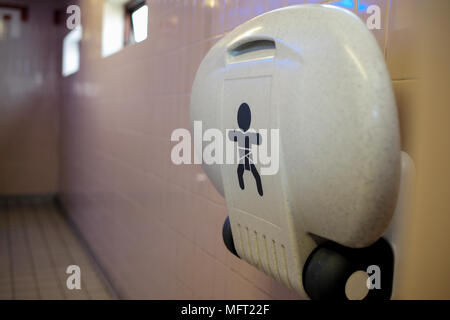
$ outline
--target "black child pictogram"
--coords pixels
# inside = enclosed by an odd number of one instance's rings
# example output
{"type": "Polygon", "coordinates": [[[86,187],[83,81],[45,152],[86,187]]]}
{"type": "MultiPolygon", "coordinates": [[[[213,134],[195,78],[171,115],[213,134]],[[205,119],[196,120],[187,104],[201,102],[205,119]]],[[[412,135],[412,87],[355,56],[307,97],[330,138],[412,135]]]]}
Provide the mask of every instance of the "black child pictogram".
{"type": "Polygon", "coordinates": [[[254,132],[246,132],[250,128],[251,118],[251,113],[250,108],[247,103],[242,103],[238,110],[237,119],[240,130],[235,130],[229,131],[228,137],[231,140],[238,143],[239,155],[239,162],[237,172],[240,187],[243,191],[244,185],[243,175],[245,170],[251,171],[255,179],[258,192],[260,196],[263,196],[263,191],[260,176],[253,161],[251,148],[253,144],[260,145],[261,143],[261,134],[254,132]]]}

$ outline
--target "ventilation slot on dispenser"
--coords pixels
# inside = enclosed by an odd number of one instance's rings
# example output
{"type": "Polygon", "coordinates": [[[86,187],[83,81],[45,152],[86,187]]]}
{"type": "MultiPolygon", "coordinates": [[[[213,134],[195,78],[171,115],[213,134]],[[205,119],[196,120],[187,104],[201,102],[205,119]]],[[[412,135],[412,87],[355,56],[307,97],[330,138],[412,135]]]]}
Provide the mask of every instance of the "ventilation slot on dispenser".
{"type": "Polygon", "coordinates": [[[263,59],[270,59],[274,57],[276,48],[274,40],[254,40],[252,41],[246,42],[238,45],[228,50],[228,62],[231,63],[245,62],[247,61],[263,59]]]}

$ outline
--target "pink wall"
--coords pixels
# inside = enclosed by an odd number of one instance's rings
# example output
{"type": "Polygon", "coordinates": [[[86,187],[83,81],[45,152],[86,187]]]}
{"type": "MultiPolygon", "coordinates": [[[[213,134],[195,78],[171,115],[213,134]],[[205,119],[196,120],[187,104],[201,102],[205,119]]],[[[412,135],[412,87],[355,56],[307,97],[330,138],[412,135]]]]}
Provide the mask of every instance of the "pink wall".
{"type": "Polygon", "coordinates": [[[58,29],[53,23],[53,13],[49,1],[8,1],[8,3],[16,3],[27,4],[29,11],[29,17],[28,21],[20,23],[20,38],[0,39],[0,195],[9,194],[34,194],[55,193],[57,189],[58,159],[58,85],[60,65],[59,52],[59,44],[57,36],[58,29]]]}
{"type": "Polygon", "coordinates": [[[170,159],[171,142],[170,135],[173,129],[181,127],[190,128],[189,115],[189,94],[197,67],[209,48],[228,30],[259,13],[282,5],[283,1],[256,2],[246,1],[238,9],[236,1],[215,1],[214,9],[204,5],[202,1],[155,1],[149,1],[149,39],[105,58],[101,58],[101,38],[102,10],[101,1],[82,1],[84,38],[81,44],[81,71],[63,80],[61,163],[61,190],[66,208],[84,235],[120,293],[127,298],[245,298],[254,299],[277,298],[297,298],[292,293],[257,270],[228,253],[222,242],[221,229],[227,213],[224,200],[214,189],[199,166],[174,166],[170,159]]]}
{"type": "MultiPolygon", "coordinates": [[[[62,127],[60,188],[66,208],[121,294],[127,298],[232,298],[237,299],[300,298],[246,263],[229,254],[222,243],[221,228],[227,213],[224,200],[214,189],[199,166],[174,166],[170,159],[170,134],[174,128],[190,128],[189,115],[189,94],[196,70],[207,51],[226,32],[258,14],[289,4],[302,3],[306,1],[260,0],[149,0],[149,38],[141,43],[126,48],[106,58],[101,58],[102,0],[83,0],[81,4],[83,21],[84,37],[81,43],[81,70],[62,81],[61,127],[62,127]]],[[[388,43],[384,26],[389,22],[385,18],[382,30],[374,33],[384,52],[388,43]]],[[[365,3],[377,3],[387,12],[386,2],[382,0],[364,0],[365,3]]]]}

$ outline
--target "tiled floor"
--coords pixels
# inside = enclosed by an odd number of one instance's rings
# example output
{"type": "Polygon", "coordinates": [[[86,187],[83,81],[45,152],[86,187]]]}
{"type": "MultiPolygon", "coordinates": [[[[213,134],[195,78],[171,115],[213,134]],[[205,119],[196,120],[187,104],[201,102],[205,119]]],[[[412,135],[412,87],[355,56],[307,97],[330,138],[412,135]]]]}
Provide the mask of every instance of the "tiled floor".
{"type": "Polygon", "coordinates": [[[110,299],[114,296],[85,249],[68,222],[51,199],[39,197],[41,198],[0,198],[0,299],[110,299]],[[70,275],[66,273],[68,265],[79,265],[81,272],[81,289],[68,290],[66,283],[67,279],[70,275]]]}

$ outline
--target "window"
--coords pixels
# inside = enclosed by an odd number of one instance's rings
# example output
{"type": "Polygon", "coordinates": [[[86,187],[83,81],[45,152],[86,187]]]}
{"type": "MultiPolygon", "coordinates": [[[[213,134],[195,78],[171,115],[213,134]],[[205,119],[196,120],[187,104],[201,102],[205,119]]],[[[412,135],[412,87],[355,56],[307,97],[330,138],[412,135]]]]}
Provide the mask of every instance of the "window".
{"type": "Polygon", "coordinates": [[[124,9],[123,4],[113,1],[109,0],[104,2],[103,18],[102,35],[102,56],[105,57],[110,55],[122,49],[123,45],[124,27],[124,9]]]}
{"type": "Polygon", "coordinates": [[[80,54],[79,43],[82,38],[82,26],[80,25],[68,33],[65,37],[63,41],[63,50],[62,73],[64,77],[68,76],[78,71],[80,64],[80,54]]]}
{"type": "Polygon", "coordinates": [[[25,22],[27,20],[28,10],[26,7],[15,5],[0,4],[0,40],[15,39],[20,38],[21,28],[21,22],[25,22]]]}
{"type": "Polygon", "coordinates": [[[147,39],[148,19],[148,7],[145,0],[133,0],[129,1],[121,0],[106,0],[104,4],[103,21],[102,46],[102,56],[105,57],[119,51],[125,46],[140,42],[147,39]]]}
{"type": "Polygon", "coordinates": [[[125,37],[125,43],[130,44],[136,42],[141,42],[147,38],[148,16],[148,7],[145,3],[145,1],[131,1],[127,6],[126,13],[126,17],[127,27],[125,37]]]}

